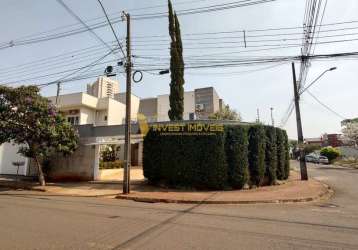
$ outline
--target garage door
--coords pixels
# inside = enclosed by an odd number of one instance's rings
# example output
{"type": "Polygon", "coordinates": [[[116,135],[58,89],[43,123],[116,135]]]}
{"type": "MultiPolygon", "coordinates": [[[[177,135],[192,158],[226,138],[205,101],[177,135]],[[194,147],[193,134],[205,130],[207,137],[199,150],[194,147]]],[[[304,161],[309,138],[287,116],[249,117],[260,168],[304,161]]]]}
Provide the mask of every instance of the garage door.
{"type": "Polygon", "coordinates": [[[19,146],[8,143],[7,143],[0,145],[0,174],[7,175],[15,175],[17,172],[17,167],[13,166],[12,162],[17,162],[21,161],[25,162],[25,165],[19,167],[19,175],[26,175],[27,169],[27,165],[28,161],[27,158],[23,157],[17,153],[19,149],[19,146]]]}

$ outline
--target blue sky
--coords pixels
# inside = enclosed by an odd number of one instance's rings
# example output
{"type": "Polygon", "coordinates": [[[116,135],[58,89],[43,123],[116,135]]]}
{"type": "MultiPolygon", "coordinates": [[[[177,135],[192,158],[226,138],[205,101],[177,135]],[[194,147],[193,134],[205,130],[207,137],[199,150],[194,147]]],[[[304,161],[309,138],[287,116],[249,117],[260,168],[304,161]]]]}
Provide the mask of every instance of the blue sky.
{"type": "MultiPolygon", "coordinates": [[[[225,58],[229,60],[259,56],[284,56],[299,55],[300,47],[253,52],[255,44],[248,39],[248,48],[240,47],[243,41],[236,39],[238,45],[219,43],[225,40],[190,40],[191,34],[243,30],[247,30],[247,35],[255,35],[249,30],[285,27],[302,27],[305,4],[303,0],[279,0],[268,3],[210,13],[179,16],[183,36],[184,54],[188,64],[203,55],[216,54],[205,59],[216,59],[225,58]],[[210,45],[200,45],[204,42],[211,42],[210,45]]],[[[293,96],[291,67],[290,62],[226,68],[188,69],[185,73],[185,91],[208,86],[215,87],[220,96],[233,108],[240,112],[245,121],[255,121],[256,111],[259,107],[261,120],[265,123],[270,123],[270,107],[274,107],[274,117],[277,124],[281,120],[293,96]]],[[[0,83],[15,82],[22,79],[34,78],[21,83],[28,84],[38,84],[56,80],[69,72],[40,78],[38,76],[69,70],[86,65],[105,54],[107,50],[90,32],[80,34],[34,44],[13,47],[0,50],[0,83]],[[68,52],[69,61],[40,62],[46,58],[56,56],[68,52]],[[83,49],[91,47],[93,51],[82,56],[76,55],[74,51],[83,49]]],[[[43,1],[39,0],[2,0],[0,12],[0,45],[19,38],[69,25],[75,25],[54,31],[57,32],[82,27],[56,0],[43,1]]],[[[358,102],[357,93],[358,68],[356,57],[348,60],[332,60],[312,61],[307,80],[308,84],[325,69],[336,66],[337,70],[327,73],[310,89],[312,93],[342,116],[349,118],[358,116],[357,111],[358,102]]],[[[137,68],[144,69],[151,64],[165,64],[169,56],[168,23],[167,18],[132,21],[133,55],[157,57],[162,59],[133,60],[137,68]]],[[[315,101],[311,96],[303,94],[301,110],[305,137],[316,137],[325,132],[331,133],[340,132],[340,117],[328,111],[315,101]]],[[[111,17],[119,17],[124,9],[134,16],[147,13],[166,12],[166,0],[102,0],[104,5],[111,17]]],[[[328,0],[323,24],[358,20],[358,1],[350,0],[339,1],[328,0]]],[[[169,75],[156,75],[145,73],[142,82],[133,85],[133,93],[143,98],[169,93],[169,75]]],[[[98,20],[105,20],[97,0],[63,0],[75,13],[89,24],[93,23],[93,18],[103,18],[98,20]]],[[[315,50],[316,54],[358,51],[358,41],[349,41],[340,43],[318,44],[315,50]]],[[[178,0],[173,2],[175,10],[179,10],[232,2],[234,0],[178,0]]],[[[85,91],[87,83],[92,82],[95,78],[63,84],[63,93],[85,91]]],[[[110,28],[106,27],[94,30],[105,42],[112,42],[114,38],[110,28]]],[[[296,137],[295,117],[293,113],[285,127],[291,139],[296,137]]],[[[113,25],[119,37],[123,38],[125,34],[125,26],[120,23],[113,25]]],[[[55,85],[41,89],[45,96],[55,95],[56,91],[55,85]]],[[[125,78],[119,73],[120,90],[125,92],[125,78]]],[[[358,23],[334,26],[334,28],[357,28],[358,23]]],[[[106,60],[115,61],[121,54],[110,55],[106,60]]],[[[354,29],[333,33],[338,34],[355,33],[354,29]]],[[[103,71],[105,64],[94,67],[94,71],[103,71]]],[[[347,39],[358,38],[358,35],[351,35],[347,39]]],[[[329,41],[343,38],[328,38],[329,41]]],[[[296,62],[296,72],[300,70],[296,62]]],[[[323,37],[320,41],[327,41],[323,37]]]]}

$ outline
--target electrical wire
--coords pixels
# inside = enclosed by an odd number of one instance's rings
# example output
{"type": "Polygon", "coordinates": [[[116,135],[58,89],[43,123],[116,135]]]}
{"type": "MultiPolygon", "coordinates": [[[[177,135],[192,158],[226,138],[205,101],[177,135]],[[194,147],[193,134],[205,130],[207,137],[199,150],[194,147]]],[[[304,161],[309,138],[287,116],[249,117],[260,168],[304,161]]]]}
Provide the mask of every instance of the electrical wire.
{"type": "Polygon", "coordinates": [[[110,27],[114,36],[121,51],[124,57],[126,57],[126,54],[125,54],[121,44],[113,27],[111,22],[103,5],[101,1],[99,0],[97,0],[101,7],[103,12],[110,27]]]}
{"type": "Polygon", "coordinates": [[[96,39],[111,51],[112,48],[99,36],[78,16],[70,7],[65,4],[63,0],[57,0],[58,3],[73,17],[85,27],[96,39]]]}
{"type": "Polygon", "coordinates": [[[321,101],[314,95],[308,90],[307,89],[307,93],[317,102],[326,109],[340,118],[344,120],[347,119],[347,118],[338,113],[328,106],[321,101]]]}

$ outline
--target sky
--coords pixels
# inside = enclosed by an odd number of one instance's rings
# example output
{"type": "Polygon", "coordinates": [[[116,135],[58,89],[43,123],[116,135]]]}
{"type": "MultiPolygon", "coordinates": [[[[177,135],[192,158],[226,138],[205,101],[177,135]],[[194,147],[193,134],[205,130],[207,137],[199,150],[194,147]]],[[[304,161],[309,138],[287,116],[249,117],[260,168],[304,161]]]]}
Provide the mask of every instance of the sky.
{"type": "MultiPolygon", "coordinates": [[[[0,83],[9,83],[15,86],[22,84],[41,84],[57,80],[105,55],[109,49],[95,36],[88,32],[42,42],[17,46],[17,41],[30,38],[35,34],[43,32],[41,36],[46,37],[51,34],[67,31],[83,27],[57,0],[2,0],[0,4],[0,83]],[[12,40],[15,46],[1,49],[2,45],[10,44],[12,40]]],[[[187,65],[205,61],[246,59],[251,57],[274,56],[300,56],[300,47],[282,48],[263,50],[271,41],[255,42],[261,39],[269,40],[280,38],[274,34],[297,32],[294,41],[272,42],[278,44],[301,44],[303,18],[306,0],[277,0],[267,3],[213,12],[179,16],[183,39],[184,59],[187,65]],[[255,30],[295,27],[298,29],[259,32],[255,30]],[[247,36],[247,48],[244,47],[243,30],[247,36]],[[255,37],[269,33],[271,36],[255,37]],[[219,33],[233,31],[237,33],[219,33]]],[[[266,124],[271,123],[270,110],[272,106],[275,124],[279,125],[293,97],[291,62],[275,63],[225,68],[219,67],[185,69],[185,90],[189,91],[202,87],[213,86],[224,101],[240,113],[244,121],[255,121],[259,108],[260,120],[266,124]]],[[[339,133],[341,129],[340,123],[343,118],[357,117],[358,91],[357,57],[335,60],[312,60],[307,79],[307,85],[328,68],[337,67],[337,70],[325,73],[310,89],[311,93],[337,113],[327,110],[307,93],[301,96],[301,110],[304,137],[318,137],[324,133],[339,133]]],[[[134,69],[143,70],[155,68],[167,68],[169,55],[168,18],[135,20],[136,16],[150,13],[167,12],[166,0],[101,0],[111,18],[120,18],[122,11],[127,11],[133,18],[131,23],[134,61],[134,69]]],[[[354,40],[341,42],[316,44],[315,54],[322,54],[358,51],[358,24],[354,22],[339,25],[322,26],[321,36],[329,36],[316,41],[321,42],[339,40],[354,40]],[[332,34],[346,35],[339,37],[328,37],[332,34]],[[340,29],[337,32],[324,30],[340,29]]],[[[322,24],[358,21],[358,0],[328,0],[322,24]]],[[[158,75],[158,71],[143,72],[143,80],[139,83],[133,83],[133,93],[142,98],[151,97],[169,93],[170,75],[158,75]]],[[[89,25],[106,20],[97,0],[62,0],[68,7],[89,25]]],[[[106,65],[116,65],[116,61],[123,57],[119,51],[106,57],[102,64],[95,66],[86,72],[87,76],[92,74],[93,78],[63,83],[61,94],[86,91],[86,84],[95,81],[94,75],[102,74],[106,65]]],[[[233,2],[233,0],[172,0],[175,11],[233,2]]],[[[114,45],[114,36],[108,25],[93,31],[104,41],[114,45]]],[[[284,127],[287,131],[290,138],[297,138],[295,115],[294,111],[284,127]]],[[[125,35],[126,27],[121,21],[113,25],[121,42],[125,35]]],[[[56,85],[41,88],[41,93],[46,96],[56,95],[56,85]]],[[[120,92],[125,91],[125,76],[119,70],[118,79],[120,83],[120,92]]],[[[300,63],[296,62],[296,72],[299,72],[300,63]]]]}

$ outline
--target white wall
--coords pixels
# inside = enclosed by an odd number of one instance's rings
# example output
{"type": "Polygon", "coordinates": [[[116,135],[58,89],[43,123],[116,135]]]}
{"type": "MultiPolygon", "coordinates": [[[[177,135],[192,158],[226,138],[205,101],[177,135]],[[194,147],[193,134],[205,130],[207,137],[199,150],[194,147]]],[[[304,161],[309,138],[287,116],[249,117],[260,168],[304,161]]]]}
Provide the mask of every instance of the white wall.
{"type": "Polygon", "coordinates": [[[157,115],[158,113],[157,121],[168,121],[169,119],[168,112],[170,107],[169,100],[169,95],[160,95],[156,98],[158,98],[157,105],[157,115]]]}
{"type": "Polygon", "coordinates": [[[26,175],[27,171],[28,159],[24,157],[17,153],[19,149],[19,146],[8,143],[3,143],[5,144],[0,145],[0,174],[16,174],[17,170],[17,167],[13,166],[11,162],[21,161],[26,162],[24,166],[19,167],[19,175],[26,175]]]}
{"type": "Polygon", "coordinates": [[[94,124],[96,120],[96,110],[84,107],[81,107],[80,110],[80,125],[87,124],[94,124]]]}
{"type": "Polygon", "coordinates": [[[108,108],[108,120],[107,125],[116,125],[123,124],[125,120],[126,111],[125,109],[125,105],[124,105],[121,103],[112,99],[109,99],[108,108]]]}
{"type": "MultiPolygon", "coordinates": [[[[137,116],[139,111],[140,99],[138,96],[132,94],[131,97],[131,120],[133,121],[137,121],[137,116]]],[[[125,105],[126,103],[126,94],[124,91],[123,93],[119,93],[115,95],[115,99],[121,103],[125,105]]]]}
{"type": "MultiPolygon", "coordinates": [[[[170,108],[169,99],[169,95],[160,95],[158,96],[157,109],[158,117],[158,121],[169,121],[169,119],[168,112],[170,108]]],[[[189,119],[189,114],[191,113],[195,113],[195,96],[194,91],[190,91],[188,92],[184,92],[184,112],[183,117],[184,121],[189,119]]]]}

